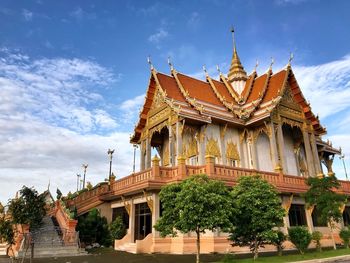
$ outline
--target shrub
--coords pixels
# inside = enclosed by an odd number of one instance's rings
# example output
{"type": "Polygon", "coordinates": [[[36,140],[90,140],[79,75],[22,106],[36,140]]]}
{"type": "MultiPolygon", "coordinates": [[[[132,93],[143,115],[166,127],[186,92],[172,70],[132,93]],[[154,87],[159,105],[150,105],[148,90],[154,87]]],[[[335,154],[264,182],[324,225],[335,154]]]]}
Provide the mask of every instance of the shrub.
{"type": "Polygon", "coordinates": [[[312,240],[315,241],[316,245],[316,247],[317,251],[321,252],[322,250],[322,249],[320,241],[322,239],[323,235],[320,231],[314,231],[312,234],[312,240]]]}
{"type": "Polygon", "coordinates": [[[119,215],[109,226],[110,231],[112,240],[119,239],[123,238],[125,236],[126,232],[126,228],[121,217],[119,215]]]}
{"type": "Polygon", "coordinates": [[[350,230],[347,228],[343,228],[339,233],[340,238],[343,240],[344,246],[345,248],[349,248],[350,234],[350,230]]]}
{"type": "Polygon", "coordinates": [[[285,240],[286,242],[287,237],[282,231],[278,230],[273,230],[269,235],[268,239],[270,240],[271,244],[274,244],[272,245],[276,246],[278,253],[279,256],[282,256],[282,252],[284,248],[283,244],[285,240]]]}
{"type": "Polygon", "coordinates": [[[312,237],[311,235],[305,227],[297,226],[298,227],[293,227],[288,229],[289,234],[289,238],[290,240],[299,251],[302,255],[305,251],[308,247],[312,239],[312,237]]]}

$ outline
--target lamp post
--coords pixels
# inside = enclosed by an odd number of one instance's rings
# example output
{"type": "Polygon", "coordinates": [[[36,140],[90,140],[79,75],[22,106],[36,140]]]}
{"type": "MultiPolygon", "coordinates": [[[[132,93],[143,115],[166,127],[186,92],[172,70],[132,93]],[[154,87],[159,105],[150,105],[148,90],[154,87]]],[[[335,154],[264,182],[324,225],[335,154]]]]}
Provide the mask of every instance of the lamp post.
{"type": "Polygon", "coordinates": [[[79,190],[79,181],[81,177],[81,175],[80,174],[76,174],[77,176],[77,193],[79,190]]]}
{"type": "Polygon", "coordinates": [[[83,172],[84,170],[83,183],[83,189],[85,189],[85,182],[86,176],[86,172],[88,165],[89,164],[82,164],[83,172]]]}
{"type": "Polygon", "coordinates": [[[134,151],[133,154],[133,173],[135,173],[135,162],[136,154],[136,150],[138,147],[138,145],[137,144],[133,144],[134,151]]]}
{"type": "Polygon", "coordinates": [[[346,155],[342,154],[339,156],[339,159],[341,159],[343,164],[344,169],[346,178],[347,181],[348,179],[347,171],[346,168],[345,162],[344,158],[345,160],[345,156],[346,155]]]}
{"type": "Polygon", "coordinates": [[[111,173],[112,165],[112,161],[114,150],[108,149],[107,153],[109,157],[110,161],[109,174],[109,183],[111,180],[111,173]]]}

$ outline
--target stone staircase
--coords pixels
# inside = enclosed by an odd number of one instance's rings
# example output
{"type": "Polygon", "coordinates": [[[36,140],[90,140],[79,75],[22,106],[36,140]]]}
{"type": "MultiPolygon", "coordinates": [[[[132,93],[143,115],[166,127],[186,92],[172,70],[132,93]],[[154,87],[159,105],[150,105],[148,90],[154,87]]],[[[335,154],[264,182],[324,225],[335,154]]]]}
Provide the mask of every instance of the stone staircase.
{"type": "Polygon", "coordinates": [[[117,250],[120,251],[125,251],[131,253],[136,254],[136,243],[127,243],[123,244],[119,246],[118,246],[117,250]]]}
{"type": "Polygon", "coordinates": [[[4,256],[8,255],[6,254],[7,248],[7,244],[5,243],[0,243],[0,256],[4,256]]]}
{"type": "MultiPolygon", "coordinates": [[[[57,221],[50,217],[48,216],[43,218],[43,224],[39,230],[32,233],[32,237],[34,241],[34,258],[43,257],[54,257],[75,256],[79,256],[87,254],[84,249],[79,249],[78,240],[68,243],[63,241],[64,231],[65,231],[58,226],[57,221]]],[[[25,255],[26,257],[30,257],[30,247],[25,254],[26,248],[23,248],[18,255],[21,259],[25,255]]],[[[70,233],[75,235],[77,233],[70,233]]]]}

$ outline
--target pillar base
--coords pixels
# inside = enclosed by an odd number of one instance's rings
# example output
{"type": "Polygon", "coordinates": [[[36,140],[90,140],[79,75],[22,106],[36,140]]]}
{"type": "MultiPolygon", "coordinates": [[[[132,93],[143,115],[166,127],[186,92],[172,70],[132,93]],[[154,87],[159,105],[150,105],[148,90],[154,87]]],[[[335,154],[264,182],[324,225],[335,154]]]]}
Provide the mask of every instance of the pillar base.
{"type": "Polygon", "coordinates": [[[322,173],[318,173],[320,174],[317,174],[317,178],[324,178],[326,176],[322,173]]]}

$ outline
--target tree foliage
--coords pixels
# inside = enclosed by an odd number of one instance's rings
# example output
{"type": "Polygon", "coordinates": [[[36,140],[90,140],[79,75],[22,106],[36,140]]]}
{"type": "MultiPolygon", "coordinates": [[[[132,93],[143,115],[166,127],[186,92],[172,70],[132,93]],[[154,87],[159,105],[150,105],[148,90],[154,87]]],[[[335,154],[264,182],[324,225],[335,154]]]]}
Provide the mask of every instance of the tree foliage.
{"type": "Polygon", "coordinates": [[[320,242],[323,236],[323,234],[319,231],[314,231],[312,234],[312,239],[316,244],[316,250],[320,252],[322,251],[321,242],[320,242]]]}
{"type": "Polygon", "coordinates": [[[223,182],[211,179],[205,175],[195,175],[183,181],[179,184],[172,184],[164,186],[160,193],[160,198],[163,208],[163,213],[155,225],[155,229],[160,232],[161,236],[171,235],[175,236],[179,230],[181,233],[195,232],[197,237],[197,262],[199,262],[200,246],[200,234],[208,230],[213,230],[217,228],[229,228],[231,225],[229,218],[231,211],[231,206],[228,189],[223,182]]]}
{"type": "Polygon", "coordinates": [[[269,238],[271,229],[282,224],[285,212],[281,205],[281,201],[275,188],[266,181],[257,176],[253,177],[241,177],[237,185],[233,188],[231,195],[234,211],[232,219],[233,226],[235,226],[231,232],[229,239],[233,241],[233,245],[244,246],[249,246],[255,258],[257,258],[259,248],[270,242],[269,238]]]}
{"type": "Polygon", "coordinates": [[[339,233],[340,238],[344,241],[343,242],[345,248],[349,248],[350,236],[350,230],[347,228],[343,228],[339,233]]]}
{"type": "Polygon", "coordinates": [[[126,232],[126,228],[121,217],[119,216],[117,217],[116,217],[114,221],[109,225],[110,232],[112,240],[119,239],[123,238],[125,236],[126,232]]]}
{"type": "Polygon", "coordinates": [[[45,203],[45,195],[39,195],[37,191],[33,188],[28,187],[24,186],[20,191],[20,197],[10,200],[8,206],[8,211],[12,218],[12,222],[15,224],[28,224],[31,230],[35,229],[40,227],[43,218],[46,214],[45,203]]]}
{"type": "Polygon", "coordinates": [[[282,252],[284,248],[283,244],[287,239],[287,237],[282,231],[278,230],[273,230],[268,233],[268,238],[267,238],[269,242],[277,248],[278,254],[280,256],[282,256],[282,252]]]}
{"type": "Polygon", "coordinates": [[[302,255],[308,247],[311,242],[312,238],[312,236],[309,232],[305,227],[298,226],[287,229],[289,233],[289,238],[290,240],[299,251],[302,255]]]}
{"type": "Polygon", "coordinates": [[[86,244],[98,243],[107,247],[111,245],[111,238],[108,226],[107,220],[105,217],[101,217],[100,212],[95,208],[90,211],[86,216],[82,216],[78,218],[77,232],[79,230],[79,235],[82,242],[86,244]]]}
{"type": "Polygon", "coordinates": [[[339,182],[335,176],[330,176],[321,178],[315,177],[309,177],[306,182],[309,187],[308,191],[304,195],[305,200],[308,206],[316,206],[319,215],[319,219],[320,223],[327,224],[330,229],[333,242],[334,249],[336,249],[333,233],[334,223],[339,222],[342,218],[342,213],[340,209],[346,200],[346,196],[335,192],[340,186],[339,182]]]}

